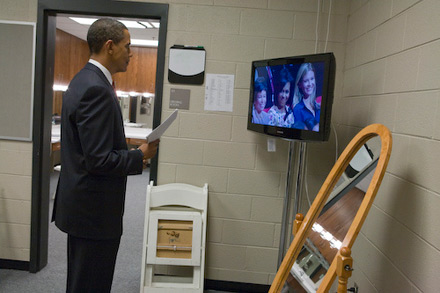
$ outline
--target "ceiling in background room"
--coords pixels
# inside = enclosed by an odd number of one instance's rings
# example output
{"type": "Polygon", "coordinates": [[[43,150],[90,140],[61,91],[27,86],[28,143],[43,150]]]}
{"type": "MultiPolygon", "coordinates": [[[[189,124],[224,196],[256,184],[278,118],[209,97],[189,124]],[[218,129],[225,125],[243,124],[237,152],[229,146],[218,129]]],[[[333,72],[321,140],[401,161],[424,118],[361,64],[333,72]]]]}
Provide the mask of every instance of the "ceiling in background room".
{"type": "MultiPolygon", "coordinates": [[[[130,32],[132,46],[157,47],[159,28],[159,20],[151,19],[120,18],[119,18],[116,18],[126,25],[130,32]]],[[[99,17],[92,16],[65,15],[58,15],[56,18],[56,28],[64,31],[85,41],[86,41],[87,32],[91,23],[99,17]]]]}

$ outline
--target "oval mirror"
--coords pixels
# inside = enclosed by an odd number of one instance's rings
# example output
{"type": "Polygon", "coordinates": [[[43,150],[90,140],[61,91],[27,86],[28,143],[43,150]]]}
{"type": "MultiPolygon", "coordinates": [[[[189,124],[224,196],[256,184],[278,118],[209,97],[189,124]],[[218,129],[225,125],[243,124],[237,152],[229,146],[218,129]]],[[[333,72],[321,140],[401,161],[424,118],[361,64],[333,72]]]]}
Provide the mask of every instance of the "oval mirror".
{"type": "Polygon", "coordinates": [[[305,217],[297,217],[296,226],[294,223],[295,236],[279,269],[269,292],[328,292],[336,276],[336,259],[341,257],[340,252],[342,247],[351,249],[371,206],[385,172],[391,150],[391,134],[385,126],[378,124],[373,124],[365,128],[351,141],[334,166],[324,183],[305,217]]]}

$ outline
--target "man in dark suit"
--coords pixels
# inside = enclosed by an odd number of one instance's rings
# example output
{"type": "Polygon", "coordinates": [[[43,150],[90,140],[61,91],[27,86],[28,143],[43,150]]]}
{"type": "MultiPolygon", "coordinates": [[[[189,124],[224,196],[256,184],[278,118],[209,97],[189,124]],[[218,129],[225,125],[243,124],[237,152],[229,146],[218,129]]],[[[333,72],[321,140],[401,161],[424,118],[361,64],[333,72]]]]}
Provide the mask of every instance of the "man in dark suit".
{"type": "Polygon", "coordinates": [[[128,150],[125,138],[123,120],[120,107],[112,83],[112,75],[118,72],[125,72],[132,56],[130,49],[130,34],[123,24],[113,19],[103,18],[93,23],[89,29],[87,39],[91,54],[90,60],[85,66],[72,80],[63,98],[61,133],[61,169],[52,218],[58,228],[68,234],[68,263],[67,292],[110,292],[118,248],[121,238],[127,175],[142,173],[144,162],[156,154],[159,141],[144,144],[135,150],[128,150]]]}

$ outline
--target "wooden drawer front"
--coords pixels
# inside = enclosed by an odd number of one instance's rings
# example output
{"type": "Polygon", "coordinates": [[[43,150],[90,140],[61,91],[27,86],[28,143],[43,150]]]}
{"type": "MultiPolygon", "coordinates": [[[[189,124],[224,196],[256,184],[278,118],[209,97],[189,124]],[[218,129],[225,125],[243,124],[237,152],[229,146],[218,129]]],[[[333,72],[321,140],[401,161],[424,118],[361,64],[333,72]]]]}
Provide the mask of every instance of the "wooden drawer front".
{"type": "Polygon", "coordinates": [[[169,258],[176,258],[191,259],[192,242],[193,234],[193,221],[165,220],[159,219],[158,222],[157,249],[156,257],[169,258]]]}

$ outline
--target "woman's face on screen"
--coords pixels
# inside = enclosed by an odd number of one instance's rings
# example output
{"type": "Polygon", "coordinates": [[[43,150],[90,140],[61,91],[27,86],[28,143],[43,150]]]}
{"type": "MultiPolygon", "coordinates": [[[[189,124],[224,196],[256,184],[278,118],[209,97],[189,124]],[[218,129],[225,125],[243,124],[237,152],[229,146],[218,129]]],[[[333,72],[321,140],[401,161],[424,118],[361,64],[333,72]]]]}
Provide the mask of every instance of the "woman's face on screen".
{"type": "Polygon", "coordinates": [[[257,111],[259,113],[265,109],[267,98],[265,89],[261,91],[256,93],[255,98],[254,104],[255,108],[257,111]]]}
{"type": "Polygon", "coordinates": [[[287,82],[279,93],[278,96],[278,108],[283,108],[286,104],[290,96],[290,82],[287,82]]]}
{"type": "Polygon", "coordinates": [[[298,85],[304,95],[305,100],[306,99],[314,93],[316,84],[315,81],[315,76],[314,71],[311,70],[307,72],[300,81],[298,85]]]}

